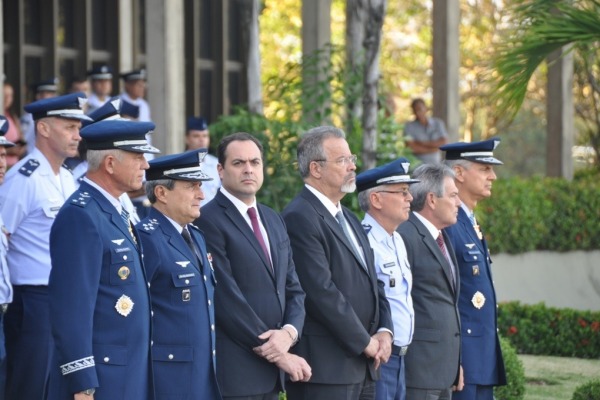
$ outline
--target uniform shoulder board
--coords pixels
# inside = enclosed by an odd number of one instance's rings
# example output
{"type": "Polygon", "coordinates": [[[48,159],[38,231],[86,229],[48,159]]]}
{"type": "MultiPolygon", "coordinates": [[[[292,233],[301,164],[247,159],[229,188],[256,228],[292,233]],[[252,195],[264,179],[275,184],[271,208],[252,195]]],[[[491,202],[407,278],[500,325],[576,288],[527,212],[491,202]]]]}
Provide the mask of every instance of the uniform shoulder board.
{"type": "Polygon", "coordinates": [[[139,231],[144,232],[151,234],[155,232],[157,227],[159,226],[159,221],[153,218],[145,218],[144,220],[140,221],[140,223],[136,225],[136,227],[139,231]]]}
{"type": "Polygon", "coordinates": [[[72,174],[73,174],[73,170],[72,169],[67,163],[64,163],[60,166],[70,172],[72,174]]]}
{"type": "Polygon", "coordinates": [[[23,175],[28,177],[32,175],[35,170],[40,166],[40,162],[38,160],[34,159],[30,159],[19,168],[19,172],[23,175]]]}
{"type": "Polygon", "coordinates": [[[373,227],[369,224],[362,224],[363,228],[364,229],[366,234],[368,235],[369,233],[372,228],[373,227]]]}
{"type": "Polygon", "coordinates": [[[70,203],[77,206],[82,207],[82,208],[86,206],[91,198],[91,197],[89,193],[84,191],[76,191],[71,198],[70,203]]]}

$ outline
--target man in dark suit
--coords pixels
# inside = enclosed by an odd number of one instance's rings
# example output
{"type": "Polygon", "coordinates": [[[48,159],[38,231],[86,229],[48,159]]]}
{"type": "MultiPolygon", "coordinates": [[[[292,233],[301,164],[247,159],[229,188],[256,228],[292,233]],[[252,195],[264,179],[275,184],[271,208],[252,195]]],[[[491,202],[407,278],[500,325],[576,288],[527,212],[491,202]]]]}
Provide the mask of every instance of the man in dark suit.
{"type": "Polygon", "coordinates": [[[497,329],[497,317],[496,298],[491,271],[491,260],[486,240],[476,221],[473,211],[479,201],[490,196],[493,182],[497,179],[493,167],[503,163],[494,157],[493,151],[499,143],[499,139],[491,139],[482,142],[449,144],[440,148],[446,151],[445,164],[453,168],[456,175],[455,180],[461,202],[457,223],[445,229],[455,250],[461,283],[459,302],[462,334],[462,350],[461,357],[464,374],[465,388],[454,396],[455,399],[474,400],[493,400],[493,386],[506,384],[506,374],[497,329]]]}
{"type": "Polygon", "coordinates": [[[216,381],[214,299],[215,279],[207,253],[205,241],[202,234],[191,222],[200,216],[200,203],[204,196],[201,188],[202,182],[212,179],[201,170],[201,161],[207,153],[205,148],[184,153],[165,156],[149,161],[150,167],[146,173],[146,193],[152,206],[147,217],[137,225],[144,250],[146,272],[149,282],[153,313],[153,337],[152,356],[156,399],[200,399],[213,400],[221,398],[216,381]]]}
{"type": "Polygon", "coordinates": [[[451,169],[441,164],[423,164],[414,171],[412,177],[421,181],[410,186],[410,191],[413,197],[409,219],[398,227],[398,231],[405,243],[413,277],[412,297],[415,314],[415,329],[410,349],[405,356],[406,372],[407,400],[423,400],[452,399],[452,389],[462,389],[462,381],[460,363],[460,323],[457,305],[459,289],[459,279],[456,267],[457,263],[448,238],[441,230],[455,223],[459,205],[458,191],[453,180],[454,175],[451,169]]]}
{"type": "Polygon", "coordinates": [[[302,332],[305,314],[304,295],[296,274],[288,236],[282,218],[270,208],[256,202],[256,195],[263,182],[263,148],[256,138],[246,133],[237,133],[223,138],[218,147],[218,170],[222,185],[214,199],[203,207],[202,216],[195,222],[205,234],[208,250],[212,255],[218,286],[215,295],[215,312],[217,323],[217,377],[223,397],[227,399],[253,399],[276,400],[283,387],[283,372],[288,373],[293,381],[310,379],[310,368],[304,359],[288,352],[302,332]]]}
{"type": "Polygon", "coordinates": [[[154,129],[154,123],[108,120],[92,124],[81,130],[81,137],[86,141],[87,149],[88,171],[79,188],[66,202],[59,212],[50,232],[50,253],[52,264],[49,282],[49,302],[52,333],[55,343],[55,355],[51,370],[48,399],[112,399],[153,399],[153,389],[150,362],[150,301],[146,277],[142,262],[140,242],[118,198],[125,192],[140,189],[148,164],[144,156],[145,152],[158,153],[158,149],[148,145],[145,135],[154,129]]]}
{"type": "Polygon", "coordinates": [[[345,194],[355,191],[356,156],[351,154],[343,131],[334,127],[322,126],[310,130],[303,135],[298,146],[298,166],[305,185],[302,191],[285,209],[282,214],[287,225],[299,278],[306,295],[307,316],[302,338],[293,351],[307,359],[313,370],[313,377],[309,383],[292,383],[288,385],[288,399],[373,399],[379,364],[388,360],[391,352],[393,325],[388,301],[386,300],[382,282],[378,281],[374,265],[374,255],[364,231],[358,219],[339,203],[345,194]]]}

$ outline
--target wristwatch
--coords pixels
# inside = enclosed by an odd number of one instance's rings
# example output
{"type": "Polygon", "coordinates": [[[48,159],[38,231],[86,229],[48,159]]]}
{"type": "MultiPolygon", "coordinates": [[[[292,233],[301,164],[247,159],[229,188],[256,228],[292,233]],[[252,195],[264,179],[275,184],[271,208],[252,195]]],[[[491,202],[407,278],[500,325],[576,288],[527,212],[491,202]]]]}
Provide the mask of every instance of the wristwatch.
{"type": "Polygon", "coordinates": [[[91,388],[80,392],[82,394],[88,395],[90,396],[94,394],[95,392],[95,388],[91,388]]]}

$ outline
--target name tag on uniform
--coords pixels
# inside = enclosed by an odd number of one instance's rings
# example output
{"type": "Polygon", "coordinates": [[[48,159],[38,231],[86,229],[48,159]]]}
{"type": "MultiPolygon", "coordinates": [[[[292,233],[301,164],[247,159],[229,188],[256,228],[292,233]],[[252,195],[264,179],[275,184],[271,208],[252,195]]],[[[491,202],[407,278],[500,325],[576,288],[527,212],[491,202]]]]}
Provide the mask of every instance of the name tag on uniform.
{"type": "Polygon", "coordinates": [[[396,262],[392,261],[391,262],[385,263],[384,263],[382,267],[385,268],[390,268],[395,266],[396,264],[396,262]]]}

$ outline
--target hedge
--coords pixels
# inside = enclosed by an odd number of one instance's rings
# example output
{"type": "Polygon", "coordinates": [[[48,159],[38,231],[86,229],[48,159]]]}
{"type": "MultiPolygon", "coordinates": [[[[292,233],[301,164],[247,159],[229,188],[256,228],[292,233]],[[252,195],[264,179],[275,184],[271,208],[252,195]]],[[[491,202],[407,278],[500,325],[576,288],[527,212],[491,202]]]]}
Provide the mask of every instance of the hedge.
{"type": "Polygon", "coordinates": [[[547,307],[542,303],[534,305],[526,305],[516,302],[499,303],[498,322],[498,328],[501,335],[507,338],[520,354],[561,356],[594,359],[600,358],[600,312],[584,311],[547,307]]]}
{"type": "Polygon", "coordinates": [[[564,252],[574,250],[600,250],[600,186],[597,174],[595,178],[585,178],[569,181],[559,178],[515,178],[498,180],[493,184],[493,196],[481,202],[477,208],[476,215],[485,231],[492,253],[507,253],[516,254],[530,251],[547,250],[564,252]]]}
{"type": "Polygon", "coordinates": [[[516,350],[511,344],[509,340],[503,337],[500,337],[500,341],[507,377],[507,385],[494,387],[494,398],[497,400],[520,400],[524,398],[526,388],[525,383],[525,373],[522,361],[518,358],[516,350]]]}
{"type": "Polygon", "coordinates": [[[572,400],[600,400],[600,379],[596,379],[587,382],[577,387],[573,395],[572,400]]]}

